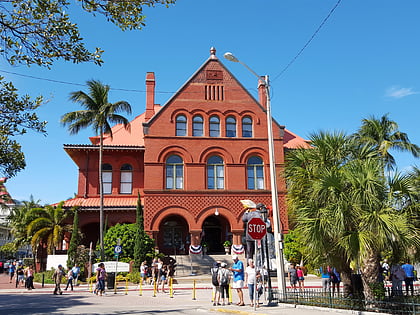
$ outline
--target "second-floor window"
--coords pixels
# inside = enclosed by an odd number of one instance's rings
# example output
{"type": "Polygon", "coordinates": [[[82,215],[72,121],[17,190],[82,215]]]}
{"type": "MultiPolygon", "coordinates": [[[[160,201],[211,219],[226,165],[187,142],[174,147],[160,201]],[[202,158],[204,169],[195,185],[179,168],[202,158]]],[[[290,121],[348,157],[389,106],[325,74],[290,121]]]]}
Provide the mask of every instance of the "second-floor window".
{"type": "Polygon", "coordinates": [[[226,118],[226,137],[236,137],[236,121],[235,117],[231,116],[230,116],[226,118]]]}
{"type": "Polygon", "coordinates": [[[247,162],[247,183],[248,189],[253,190],[265,189],[264,188],[264,176],[263,163],[261,158],[256,156],[249,158],[247,162]]]}
{"type": "Polygon", "coordinates": [[[220,121],[218,117],[216,116],[211,116],[209,122],[209,133],[210,137],[220,137],[220,121]]]}
{"type": "Polygon", "coordinates": [[[103,193],[106,194],[111,194],[112,192],[112,166],[109,164],[103,164],[102,167],[102,177],[103,193]]]}
{"type": "Polygon", "coordinates": [[[120,193],[123,194],[131,194],[132,192],[132,166],[128,164],[125,164],[121,167],[120,172],[120,193]]]}
{"type": "Polygon", "coordinates": [[[183,189],[183,161],[181,157],[177,155],[171,155],[166,161],[166,189],[183,189]]]}
{"type": "Polygon", "coordinates": [[[252,125],[252,120],[251,118],[247,116],[242,119],[242,137],[252,137],[253,126],[252,125]]]}
{"type": "Polygon", "coordinates": [[[176,136],[186,136],[187,134],[187,118],[183,115],[178,115],[176,118],[176,136]]]}
{"type": "Polygon", "coordinates": [[[219,156],[213,156],[208,159],[207,164],[207,188],[210,189],[224,189],[224,164],[223,159],[219,156]]]}

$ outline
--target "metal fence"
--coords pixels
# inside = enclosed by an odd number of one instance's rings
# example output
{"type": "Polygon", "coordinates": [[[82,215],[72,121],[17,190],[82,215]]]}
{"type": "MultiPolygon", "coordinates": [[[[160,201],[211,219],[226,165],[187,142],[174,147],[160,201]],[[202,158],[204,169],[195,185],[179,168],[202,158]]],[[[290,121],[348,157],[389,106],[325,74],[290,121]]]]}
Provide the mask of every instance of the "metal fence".
{"type": "Polygon", "coordinates": [[[324,292],[322,289],[314,288],[310,288],[302,291],[291,289],[287,289],[285,293],[280,295],[277,290],[273,290],[273,302],[288,303],[298,305],[303,305],[323,307],[339,309],[345,309],[357,311],[370,311],[394,314],[420,314],[420,296],[419,291],[414,292],[414,295],[396,295],[390,290],[386,290],[385,293],[380,300],[370,301],[364,299],[363,294],[354,295],[345,297],[342,292],[333,295],[331,291],[324,292]]]}

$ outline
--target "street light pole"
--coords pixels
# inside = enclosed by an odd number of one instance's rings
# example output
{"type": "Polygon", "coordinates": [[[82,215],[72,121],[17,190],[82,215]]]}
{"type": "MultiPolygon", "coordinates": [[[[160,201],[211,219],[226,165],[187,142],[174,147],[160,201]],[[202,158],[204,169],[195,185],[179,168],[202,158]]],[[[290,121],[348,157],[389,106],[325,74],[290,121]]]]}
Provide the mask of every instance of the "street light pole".
{"type": "Polygon", "coordinates": [[[268,76],[261,77],[245,64],[238,59],[231,53],[228,52],[223,55],[227,60],[240,63],[248,69],[253,75],[257,77],[262,84],[264,84],[266,92],[266,106],[267,122],[268,142],[270,169],[270,178],[271,194],[273,214],[274,238],[276,257],[277,276],[278,288],[280,294],[279,298],[282,298],[286,291],[284,271],[283,247],[281,226],[279,218],[278,203],[278,195],[276,175],[276,170],[274,150],[273,132],[272,125],[271,105],[268,76]]]}

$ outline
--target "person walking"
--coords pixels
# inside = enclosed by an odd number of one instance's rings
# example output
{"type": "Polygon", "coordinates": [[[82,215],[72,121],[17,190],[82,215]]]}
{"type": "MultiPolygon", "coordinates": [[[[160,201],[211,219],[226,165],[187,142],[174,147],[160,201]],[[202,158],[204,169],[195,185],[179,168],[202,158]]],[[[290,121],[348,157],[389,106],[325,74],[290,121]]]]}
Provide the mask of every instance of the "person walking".
{"type": "Polygon", "coordinates": [[[294,264],[292,263],[291,263],[288,271],[289,275],[289,279],[290,283],[292,289],[296,290],[296,285],[298,281],[297,271],[294,264]]]}
{"type": "MultiPolygon", "coordinates": [[[[167,283],[168,269],[167,265],[162,265],[162,266],[159,270],[159,279],[161,283],[161,291],[164,293],[166,293],[165,288],[165,284],[167,283]]],[[[159,292],[158,288],[157,291],[158,292],[159,292]]]]}
{"type": "Polygon", "coordinates": [[[24,269],[23,265],[19,264],[16,270],[16,288],[20,287],[22,285],[23,287],[24,283],[24,269]]]}
{"type": "Polygon", "coordinates": [[[140,275],[142,283],[142,284],[146,284],[147,279],[148,269],[147,263],[148,262],[144,261],[141,263],[140,270],[140,275]]]}
{"type": "Polygon", "coordinates": [[[33,283],[34,276],[34,272],[33,265],[31,264],[25,269],[24,273],[26,278],[25,285],[28,290],[30,290],[35,289],[33,283]]]}
{"type": "Polygon", "coordinates": [[[323,292],[325,293],[330,290],[331,276],[331,270],[330,266],[322,267],[320,267],[320,269],[322,284],[323,292]]]}
{"type": "Polygon", "coordinates": [[[339,297],[340,290],[340,286],[341,278],[340,273],[336,270],[335,266],[331,271],[331,279],[332,295],[334,296],[336,290],[339,297]]]}
{"type": "Polygon", "coordinates": [[[296,272],[299,286],[299,291],[304,291],[304,274],[303,267],[302,267],[298,265],[297,268],[296,272]]]}
{"type": "Polygon", "coordinates": [[[396,263],[391,266],[390,273],[391,273],[392,291],[392,295],[401,296],[403,295],[402,290],[402,283],[405,278],[406,275],[404,269],[402,269],[401,265],[397,263],[396,263]]]}
{"type": "Polygon", "coordinates": [[[9,283],[12,283],[15,273],[16,267],[16,263],[14,262],[10,262],[8,269],[9,269],[9,274],[10,278],[9,283]]]}
{"type": "Polygon", "coordinates": [[[222,300],[222,306],[230,304],[229,299],[229,291],[230,275],[230,271],[226,268],[227,264],[223,262],[222,262],[219,269],[218,273],[219,287],[220,292],[219,293],[222,300]],[[225,303],[225,302],[225,297],[226,295],[227,303],[225,303]]]}
{"type": "Polygon", "coordinates": [[[73,290],[73,283],[74,275],[72,269],[70,269],[67,274],[67,282],[66,286],[64,290],[66,291],[68,288],[70,284],[71,290],[72,292],[73,290]]]}
{"type": "Polygon", "coordinates": [[[239,306],[245,306],[242,289],[244,285],[244,267],[243,263],[239,259],[237,255],[232,255],[232,259],[234,263],[230,269],[233,273],[233,283],[232,288],[236,289],[239,298],[239,302],[235,304],[239,306]]]}
{"type": "Polygon", "coordinates": [[[218,275],[219,269],[219,262],[214,262],[213,265],[212,269],[211,267],[212,287],[212,298],[213,306],[220,305],[220,296],[219,273],[218,275]]]}
{"type": "Polygon", "coordinates": [[[77,286],[77,284],[78,278],[80,274],[80,267],[76,264],[75,263],[72,269],[73,275],[74,285],[77,286]]]}
{"type": "Polygon", "coordinates": [[[98,267],[96,270],[96,278],[97,286],[94,292],[97,296],[99,294],[101,297],[105,291],[105,283],[106,277],[107,277],[104,263],[99,263],[98,267]]]}
{"type": "Polygon", "coordinates": [[[63,276],[65,276],[65,273],[61,264],[60,264],[56,270],[54,272],[52,278],[55,284],[55,288],[53,293],[54,295],[58,295],[58,294],[62,295],[62,291],[60,286],[62,281],[63,276]]]}
{"type": "Polygon", "coordinates": [[[248,259],[248,266],[246,267],[245,274],[245,282],[247,283],[249,296],[251,303],[250,301],[250,306],[253,307],[256,299],[255,294],[256,278],[256,270],[253,259],[248,259]]]}

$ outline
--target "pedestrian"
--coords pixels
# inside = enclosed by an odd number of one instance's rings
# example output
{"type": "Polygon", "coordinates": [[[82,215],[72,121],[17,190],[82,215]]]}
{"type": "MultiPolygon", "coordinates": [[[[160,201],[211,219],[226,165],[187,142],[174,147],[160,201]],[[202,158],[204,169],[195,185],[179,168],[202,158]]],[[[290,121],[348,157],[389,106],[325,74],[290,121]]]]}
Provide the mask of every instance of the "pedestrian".
{"type": "Polygon", "coordinates": [[[250,306],[253,307],[256,299],[255,294],[256,278],[257,275],[256,270],[253,259],[248,259],[248,266],[246,267],[245,274],[245,279],[248,287],[248,291],[250,300],[251,301],[250,306]]]}
{"type": "Polygon", "coordinates": [[[80,267],[75,263],[72,269],[73,275],[74,285],[77,286],[78,276],[79,278],[80,272],[80,267]]]}
{"type": "Polygon", "coordinates": [[[296,285],[298,281],[297,271],[295,267],[295,264],[291,263],[288,271],[289,275],[289,279],[290,283],[292,289],[296,290],[296,285]]]}
{"type": "Polygon", "coordinates": [[[234,263],[230,269],[233,273],[233,283],[232,288],[236,289],[239,298],[239,302],[235,304],[239,306],[243,306],[245,305],[243,297],[243,293],[242,289],[244,285],[244,267],[242,261],[240,261],[237,255],[232,255],[232,259],[234,263]]]}
{"type": "Polygon", "coordinates": [[[408,295],[410,289],[412,297],[414,294],[414,285],[413,285],[415,277],[414,270],[414,266],[407,262],[400,267],[405,271],[405,276],[404,280],[406,288],[406,295],[408,295]]]}
{"type": "Polygon", "coordinates": [[[219,278],[219,274],[218,276],[219,268],[219,262],[215,262],[214,261],[213,266],[210,271],[211,271],[212,285],[212,298],[213,306],[220,305],[220,297],[219,278]]]}
{"type": "Polygon", "coordinates": [[[147,279],[148,269],[147,263],[148,262],[144,261],[141,263],[140,270],[140,275],[142,283],[142,284],[146,284],[147,279]]]}
{"type": "Polygon", "coordinates": [[[25,287],[29,290],[35,289],[33,283],[34,276],[34,272],[33,265],[31,264],[26,268],[25,269],[24,274],[26,278],[25,287]]]}
{"type": "Polygon", "coordinates": [[[12,282],[15,272],[16,268],[16,264],[15,262],[11,262],[9,265],[9,275],[10,279],[9,283],[13,283],[12,282]]]}
{"type": "Polygon", "coordinates": [[[70,284],[71,290],[72,292],[73,290],[73,282],[74,276],[72,268],[71,270],[70,268],[67,274],[67,282],[66,286],[64,290],[66,291],[68,288],[70,284]]]}
{"type": "Polygon", "coordinates": [[[94,291],[94,292],[97,296],[98,294],[101,296],[104,294],[105,290],[105,281],[107,276],[104,263],[99,263],[98,268],[96,268],[96,280],[97,286],[94,291]]]}
{"type": "Polygon", "coordinates": [[[297,268],[296,272],[299,286],[299,290],[303,292],[304,290],[304,274],[303,267],[302,267],[298,265],[297,268]]]}
{"type": "Polygon", "coordinates": [[[219,290],[220,290],[219,294],[222,300],[222,306],[230,304],[229,299],[229,291],[230,275],[230,271],[226,268],[227,264],[223,262],[220,265],[219,272],[218,270],[219,290]],[[225,303],[225,295],[226,297],[227,303],[225,303]]]}
{"type": "Polygon", "coordinates": [[[325,267],[320,267],[320,271],[321,275],[322,285],[323,291],[324,293],[330,290],[331,274],[331,270],[330,266],[323,266],[325,267]]]}
{"type": "Polygon", "coordinates": [[[334,296],[336,290],[337,292],[338,297],[339,295],[341,278],[340,273],[336,270],[335,266],[331,271],[331,279],[332,295],[334,296]]]}
{"type": "Polygon", "coordinates": [[[390,274],[392,285],[392,295],[401,296],[403,295],[402,290],[402,283],[405,278],[406,275],[400,264],[396,263],[391,266],[390,274]]]}
{"type": "Polygon", "coordinates": [[[388,260],[386,259],[385,258],[381,266],[383,277],[385,281],[389,281],[390,277],[390,267],[388,263],[388,260]]]}
{"type": "Polygon", "coordinates": [[[54,295],[58,295],[58,294],[62,295],[62,291],[60,286],[62,281],[63,276],[65,276],[65,273],[61,264],[60,264],[56,270],[54,272],[52,278],[55,284],[55,288],[53,293],[54,295]]]}
{"type": "Polygon", "coordinates": [[[21,287],[19,286],[24,285],[24,268],[22,264],[19,264],[16,270],[16,288],[21,287]]]}
{"type": "MultiPolygon", "coordinates": [[[[159,278],[161,285],[161,291],[164,293],[166,293],[165,289],[165,285],[167,282],[168,269],[167,265],[162,265],[162,266],[159,270],[159,278]]],[[[158,292],[159,292],[158,288],[157,291],[158,292]]]]}

